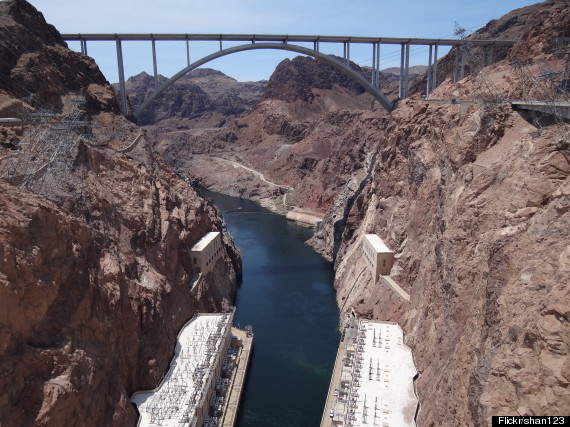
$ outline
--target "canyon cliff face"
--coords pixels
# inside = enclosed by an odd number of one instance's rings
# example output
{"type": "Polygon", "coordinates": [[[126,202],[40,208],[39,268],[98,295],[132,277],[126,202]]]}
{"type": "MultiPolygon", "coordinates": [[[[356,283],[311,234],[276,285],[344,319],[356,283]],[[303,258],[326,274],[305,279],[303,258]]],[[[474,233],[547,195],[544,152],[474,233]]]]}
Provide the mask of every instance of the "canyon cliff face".
{"type": "Polygon", "coordinates": [[[0,47],[1,67],[0,108],[4,117],[24,117],[26,125],[16,128],[0,128],[0,243],[0,424],[8,426],[24,425],[67,426],[135,425],[137,414],[128,397],[133,391],[155,387],[168,366],[178,329],[197,311],[225,310],[232,304],[241,260],[216,209],[202,198],[159,159],[136,127],[118,114],[114,92],[89,57],[69,51],[57,33],[32,6],[21,0],[0,1],[0,47]],[[194,282],[189,250],[207,231],[222,231],[225,250],[215,273],[194,282]]]}
{"type": "MultiPolygon", "coordinates": [[[[331,208],[311,243],[335,260],[337,300],[342,312],[354,311],[366,318],[399,322],[404,329],[421,377],[415,383],[421,404],[418,425],[491,425],[491,415],[564,415],[570,409],[570,328],[568,303],[570,295],[570,158],[568,121],[556,116],[514,111],[508,99],[568,99],[561,91],[566,57],[553,55],[551,47],[555,37],[569,36],[570,16],[566,1],[553,1],[517,11],[533,26],[522,25],[521,42],[506,53],[504,59],[455,84],[448,77],[434,93],[430,103],[415,98],[401,102],[387,120],[377,145],[376,157],[368,175],[354,176],[331,208]],[[391,277],[412,296],[408,304],[381,281],[374,283],[362,257],[361,240],[365,233],[376,233],[395,251],[396,262],[391,277]],[[536,78],[545,70],[562,71],[555,80],[545,81],[536,78]],[[451,104],[438,99],[480,99],[479,102],[451,104]],[[536,28],[548,28],[549,43],[536,28]],[[528,61],[530,49],[534,59],[528,61]]],[[[512,12],[508,21],[519,23],[512,12]]]]}
{"type": "MultiPolygon", "coordinates": [[[[221,129],[197,129],[185,131],[157,132],[149,130],[148,135],[155,143],[155,147],[177,172],[209,188],[232,195],[257,199],[268,206],[281,211],[292,205],[300,206],[311,211],[325,212],[353,173],[358,173],[369,160],[369,154],[376,145],[376,135],[385,119],[385,113],[372,97],[342,74],[323,62],[305,57],[281,62],[267,85],[263,98],[247,116],[230,122],[221,129]],[[263,178],[251,170],[262,172],[263,178]]],[[[354,64],[354,68],[365,73],[354,64]]]]}
{"type": "Polygon", "coordinates": [[[354,308],[362,317],[399,322],[404,328],[421,376],[416,384],[422,407],[419,419],[420,425],[439,425],[444,418],[454,425],[490,425],[490,416],[501,414],[562,414],[568,411],[570,399],[567,386],[570,375],[568,306],[570,276],[569,261],[570,152],[561,139],[566,123],[538,130],[507,105],[488,108],[476,104],[462,114],[459,106],[418,105],[410,100],[394,112],[369,179],[351,201],[336,213],[340,218],[331,221],[337,228],[328,231],[339,249],[335,256],[337,300],[342,312],[354,308]],[[382,282],[374,282],[362,256],[361,239],[364,233],[377,233],[395,253],[396,262],[391,276],[412,296],[408,304],[382,282]]]}
{"type": "Polygon", "coordinates": [[[477,65],[480,52],[473,50],[465,79],[452,83],[453,53],[439,62],[439,86],[427,102],[419,98],[426,81],[412,88],[412,98],[399,103],[391,116],[384,113],[371,99],[339,81],[314,83],[319,63],[305,57],[280,64],[268,86],[268,93],[250,114],[221,129],[203,129],[197,132],[153,134],[157,148],[179,172],[213,188],[241,196],[269,200],[276,206],[286,191],[291,204],[326,213],[323,223],[310,243],[335,262],[337,301],[343,314],[353,309],[365,318],[400,322],[421,374],[415,385],[422,405],[418,425],[491,425],[491,415],[563,415],[570,409],[570,328],[568,307],[570,275],[570,159],[568,122],[555,115],[514,111],[509,100],[567,100],[568,93],[562,92],[566,57],[551,52],[555,37],[569,37],[570,19],[566,1],[552,0],[516,11],[490,23],[474,36],[521,40],[513,48],[495,52],[495,63],[487,66],[477,65]],[[361,240],[365,233],[377,233],[397,254],[392,276],[411,296],[411,302],[404,301],[382,282],[374,283],[362,257],[361,240]]]}

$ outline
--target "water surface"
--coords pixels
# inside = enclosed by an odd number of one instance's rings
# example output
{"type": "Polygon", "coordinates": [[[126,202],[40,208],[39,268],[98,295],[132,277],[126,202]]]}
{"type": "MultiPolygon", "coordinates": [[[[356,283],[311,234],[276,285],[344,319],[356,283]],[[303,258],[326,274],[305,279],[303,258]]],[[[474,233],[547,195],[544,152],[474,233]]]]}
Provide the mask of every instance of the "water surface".
{"type": "Polygon", "coordinates": [[[202,191],[205,196],[212,198],[222,213],[237,247],[242,251],[243,279],[237,294],[234,322],[243,328],[247,324],[253,325],[254,336],[254,350],[238,418],[238,427],[293,426],[319,426],[339,341],[338,326],[338,311],[335,300],[332,265],[304,243],[312,234],[312,230],[287,220],[282,216],[274,214],[253,202],[206,191],[202,191]]]}

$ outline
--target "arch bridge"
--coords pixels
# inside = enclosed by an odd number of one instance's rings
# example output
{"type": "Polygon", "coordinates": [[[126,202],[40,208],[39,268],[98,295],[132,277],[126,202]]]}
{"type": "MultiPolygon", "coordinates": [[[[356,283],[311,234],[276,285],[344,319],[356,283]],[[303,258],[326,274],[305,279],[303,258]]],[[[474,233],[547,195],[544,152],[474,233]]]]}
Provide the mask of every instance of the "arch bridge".
{"type": "Polygon", "coordinates": [[[493,62],[494,49],[498,47],[510,47],[517,41],[503,40],[428,39],[415,38],[362,37],[344,36],[286,35],[178,34],[113,34],[61,34],[65,41],[79,41],[82,53],[87,54],[87,41],[115,41],[116,45],[119,82],[120,104],[122,114],[127,114],[127,100],[122,49],[122,43],[132,41],[150,41],[152,48],[155,90],[150,96],[146,98],[133,114],[136,117],[155,100],[157,96],[185,74],[217,58],[234,53],[258,49],[274,49],[291,51],[318,58],[344,73],[356,81],[368,92],[390,113],[393,108],[392,103],[382,94],[380,84],[380,45],[401,45],[400,66],[400,85],[399,94],[402,99],[408,96],[410,46],[418,45],[429,46],[428,75],[426,93],[429,94],[437,85],[438,46],[458,46],[454,64],[454,81],[464,77],[466,57],[466,50],[472,47],[483,47],[483,66],[493,62]],[[187,66],[159,86],[158,81],[156,47],[156,41],[186,41],[187,66]],[[372,69],[370,81],[350,67],[350,45],[355,44],[369,44],[372,49],[372,69]],[[219,41],[219,50],[194,62],[190,61],[190,41],[219,41]],[[338,43],[343,45],[343,56],[342,60],[320,51],[320,43],[338,43]],[[227,48],[223,47],[223,41],[234,42],[244,42],[244,44],[227,48]],[[302,46],[295,43],[313,43],[313,49],[302,46]]]}

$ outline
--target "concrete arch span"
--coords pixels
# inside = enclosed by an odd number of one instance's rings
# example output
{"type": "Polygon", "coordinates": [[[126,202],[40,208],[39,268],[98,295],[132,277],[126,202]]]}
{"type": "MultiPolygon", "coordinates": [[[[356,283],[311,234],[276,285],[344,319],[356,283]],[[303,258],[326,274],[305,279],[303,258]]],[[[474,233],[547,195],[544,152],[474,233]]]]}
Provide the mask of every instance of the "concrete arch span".
{"type": "Polygon", "coordinates": [[[342,72],[346,74],[357,82],[368,92],[374,96],[385,109],[390,113],[393,109],[393,104],[376,88],[367,80],[347,65],[331,56],[311,49],[296,45],[284,43],[251,43],[232,47],[218,51],[192,63],[177,73],[169,79],[155,92],[146,99],[134,112],[134,116],[137,117],[167,88],[179,79],[189,72],[215,59],[234,53],[258,49],[275,49],[291,51],[314,57],[320,59],[342,72]]]}

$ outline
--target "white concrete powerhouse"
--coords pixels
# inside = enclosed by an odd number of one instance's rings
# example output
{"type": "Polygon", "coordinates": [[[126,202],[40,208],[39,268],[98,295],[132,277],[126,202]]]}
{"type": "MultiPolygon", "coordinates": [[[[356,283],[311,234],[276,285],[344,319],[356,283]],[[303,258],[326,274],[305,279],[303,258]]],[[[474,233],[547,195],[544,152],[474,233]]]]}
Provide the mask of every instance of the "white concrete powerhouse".
{"type": "Polygon", "coordinates": [[[132,396],[131,401],[137,405],[140,415],[138,426],[167,426],[186,427],[203,426],[209,411],[211,398],[214,393],[217,378],[222,370],[223,357],[231,340],[231,327],[233,316],[232,312],[221,314],[203,314],[194,316],[182,329],[178,337],[174,356],[169,369],[158,388],[152,391],[138,392],[132,396]]]}
{"type": "Polygon", "coordinates": [[[415,421],[418,405],[418,401],[414,387],[414,379],[417,374],[411,351],[403,342],[403,331],[397,323],[360,320],[355,325],[345,329],[346,337],[340,348],[337,358],[321,426],[349,426],[416,427],[415,421]]]}
{"type": "Polygon", "coordinates": [[[196,273],[200,273],[205,274],[212,271],[216,262],[222,255],[223,248],[222,245],[220,232],[209,232],[192,247],[191,251],[192,263],[196,273]]]}
{"type": "Polygon", "coordinates": [[[389,276],[392,268],[394,260],[394,254],[376,234],[365,234],[362,241],[363,256],[369,267],[375,282],[377,281],[380,275],[389,276]]]}

